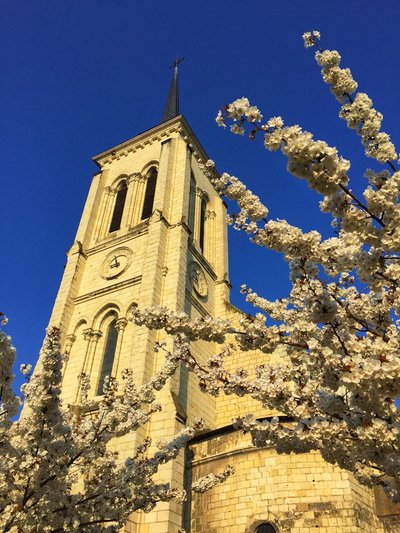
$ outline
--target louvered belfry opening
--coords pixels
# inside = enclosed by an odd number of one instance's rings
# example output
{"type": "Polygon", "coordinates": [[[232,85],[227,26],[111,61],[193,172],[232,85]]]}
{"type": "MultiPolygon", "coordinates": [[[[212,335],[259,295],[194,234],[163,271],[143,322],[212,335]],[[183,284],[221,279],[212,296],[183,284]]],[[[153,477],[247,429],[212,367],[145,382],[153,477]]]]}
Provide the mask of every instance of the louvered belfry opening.
{"type": "Polygon", "coordinates": [[[109,232],[117,231],[120,227],[127,193],[127,185],[125,181],[120,185],[116,195],[115,206],[114,204],[114,209],[110,225],[109,232]]]}
{"type": "Polygon", "coordinates": [[[148,218],[152,215],[155,193],[158,173],[156,167],[151,167],[147,174],[147,181],[144,201],[142,213],[141,218],[143,220],[148,218]]]}
{"type": "Polygon", "coordinates": [[[205,222],[206,214],[207,202],[205,198],[203,198],[201,202],[200,217],[200,231],[199,242],[201,250],[204,254],[205,231],[205,222]]]}

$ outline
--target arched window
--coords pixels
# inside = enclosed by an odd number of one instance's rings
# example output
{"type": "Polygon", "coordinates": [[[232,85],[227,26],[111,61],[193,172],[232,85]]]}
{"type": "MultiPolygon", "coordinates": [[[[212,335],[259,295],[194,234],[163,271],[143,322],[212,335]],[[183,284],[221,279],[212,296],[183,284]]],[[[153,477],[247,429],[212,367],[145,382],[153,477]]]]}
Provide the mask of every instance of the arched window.
{"type": "Polygon", "coordinates": [[[188,220],[188,226],[191,232],[191,238],[193,239],[194,234],[195,220],[195,213],[196,191],[196,182],[193,173],[191,174],[190,185],[189,205],[188,220]]]}
{"type": "Polygon", "coordinates": [[[154,200],[158,173],[156,167],[151,167],[147,174],[147,181],[144,201],[141,219],[144,220],[150,217],[152,213],[153,209],[154,200]]]}
{"type": "Polygon", "coordinates": [[[115,202],[114,209],[110,225],[109,232],[117,231],[120,227],[124,208],[127,192],[127,184],[124,180],[120,185],[117,192],[115,202]]]}
{"type": "Polygon", "coordinates": [[[255,533],[277,533],[277,531],[275,527],[272,524],[268,523],[262,523],[256,528],[255,533]]]}
{"type": "Polygon", "coordinates": [[[204,253],[205,233],[205,221],[206,217],[207,201],[204,197],[201,201],[200,216],[200,225],[199,244],[202,252],[204,253]]]}
{"type": "Polygon", "coordinates": [[[111,376],[113,365],[116,349],[118,337],[118,331],[116,327],[116,323],[117,319],[115,318],[108,326],[103,357],[100,374],[97,390],[97,395],[103,395],[103,390],[104,380],[106,376],[111,376]]]}

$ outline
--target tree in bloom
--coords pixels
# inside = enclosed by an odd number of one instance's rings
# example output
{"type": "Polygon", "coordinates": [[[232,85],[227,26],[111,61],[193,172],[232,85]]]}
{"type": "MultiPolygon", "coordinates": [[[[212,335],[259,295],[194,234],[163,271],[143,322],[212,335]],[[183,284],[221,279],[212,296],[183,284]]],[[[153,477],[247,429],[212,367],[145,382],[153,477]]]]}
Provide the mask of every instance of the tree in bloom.
{"type": "MultiPolygon", "coordinates": [[[[48,331],[41,354],[40,366],[23,387],[24,409],[18,421],[13,420],[19,411],[22,401],[12,390],[15,351],[8,336],[0,330],[0,528],[2,532],[59,532],[63,531],[118,532],[131,513],[139,509],[149,511],[160,501],[183,501],[185,493],[167,483],[156,482],[153,478],[162,464],[172,460],[202,426],[201,420],[195,422],[192,427],[186,427],[171,441],[154,447],[149,437],[134,451],[134,455],[122,461],[112,446],[112,439],[136,431],[148,421],[151,414],[162,408],[156,401],[156,394],[175,371],[188,344],[183,335],[175,336],[175,352],[165,350],[165,363],[149,382],[139,388],[134,385],[131,370],[124,371],[122,392],[115,379],[106,378],[102,399],[99,404],[89,400],[88,393],[90,385],[88,376],[81,376],[82,390],[80,404],[71,408],[61,405],[60,388],[63,359],[60,349],[60,331],[53,327],[48,331]]],[[[191,488],[195,491],[203,492],[224,481],[233,471],[229,466],[223,472],[203,477],[191,488]]],[[[29,377],[31,367],[23,364],[20,370],[29,377]]]]}
{"type": "Polygon", "coordinates": [[[366,186],[362,196],[354,195],[350,185],[350,162],[339,155],[338,150],[296,125],[286,125],[280,116],[264,120],[259,109],[243,97],[226,106],[215,119],[222,128],[230,125],[231,133],[243,135],[249,127],[250,139],[262,137],[266,150],[283,152],[290,174],[307,182],[309,187],[321,195],[320,209],[332,216],[333,236],[324,240],[318,231],[305,232],[283,220],[268,219],[268,209],[239,179],[226,173],[219,175],[212,160],[205,164],[204,170],[220,194],[237,203],[238,211],[228,218],[236,229],[246,231],[255,245],[279,252],[290,265],[291,292],[277,301],[269,301],[243,285],[242,292],[258,311],[254,316],[243,316],[239,322],[212,318],[193,321],[183,314],[171,312],[164,308],[152,308],[134,314],[136,323],[164,329],[171,334],[181,333],[191,340],[201,339],[220,343],[221,351],[202,366],[185,346],[180,358],[198,377],[201,388],[209,393],[247,395],[259,401],[266,410],[284,414],[260,421],[250,415],[235,421],[236,426],[251,433],[256,446],[273,447],[280,453],[319,451],[326,460],[352,472],[360,482],[369,486],[381,485],[393,500],[400,502],[400,417],[394,402],[400,395],[400,222],[398,154],[388,134],[381,130],[382,116],[365,93],[357,92],[357,84],[348,68],[341,68],[341,57],[338,52],[322,49],[318,31],[303,35],[306,48],[316,46],[315,58],[321,69],[323,79],[341,105],[339,117],[359,135],[366,155],[384,166],[380,171],[365,170],[366,186]],[[285,352],[281,357],[265,357],[265,362],[252,370],[239,368],[232,372],[228,356],[238,350],[255,350],[266,355],[285,352]]]}

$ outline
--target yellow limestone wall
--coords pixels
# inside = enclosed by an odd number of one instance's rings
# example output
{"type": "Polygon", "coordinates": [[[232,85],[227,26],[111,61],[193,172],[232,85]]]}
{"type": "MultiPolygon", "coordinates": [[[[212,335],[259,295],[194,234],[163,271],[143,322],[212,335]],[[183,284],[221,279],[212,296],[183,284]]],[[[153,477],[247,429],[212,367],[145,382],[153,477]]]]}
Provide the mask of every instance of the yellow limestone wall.
{"type": "MultiPolygon", "coordinates": [[[[232,315],[229,298],[226,208],[198,164],[208,158],[183,117],[176,117],[94,158],[101,170],[94,175],[75,241],[68,253],[68,260],[52,314],[50,323],[61,327],[64,350],[70,354],[63,373],[62,394],[65,404],[76,404],[79,397],[79,375],[83,372],[90,374],[95,395],[100,372],[108,324],[116,317],[119,334],[112,375],[120,377],[122,369],[132,368],[138,385],[145,383],[162,364],[162,354],[153,352],[153,343],[163,338],[163,334],[133,325],[129,319],[131,306],[135,303],[142,309],[151,305],[164,305],[173,310],[184,311],[194,318],[202,316],[225,317],[232,315]],[[122,248],[130,250],[132,260],[127,269],[115,278],[108,279],[101,275],[104,262],[109,254],[122,248]],[[159,169],[153,213],[147,221],[141,221],[146,172],[154,164],[159,169]],[[122,179],[127,181],[128,191],[120,229],[110,233],[109,228],[117,188],[122,179]],[[202,197],[207,199],[204,252],[199,245],[199,212],[202,197]],[[194,262],[201,271],[207,292],[200,295],[189,272],[194,262]],[[196,209],[194,227],[189,228],[189,198],[192,193],[196,209]],[[191,174],[196,183],[195,191],[190,192],[191,174]]],[[[185,460],[184,453],[160,470],[159,479],[178,487],[186,485],[185,476],[194,478],[233,463],[238,471],[226,484],[188,502],[185,509],[175,503],[161,504],[150,514],[135,513],[123,529],[128,533],[178,533],[183,524],[194,533],[213,532],[252,532],[260,521],[270,520],[281,531],[367,532],[384,531],[374,512],[372,494],[358,486],[346,473],[323,462],[317,454],[279,456],[271,450],[256,450],[247,437],[237,432],[227,430],[216,437],[213,433],[192,444],[185,460]]],[[[200,392],[194,376],[182,369],[158,396],[164,410],[154,416],[149,426],[137,433],[116,440],[113,445],[120,453],[122,459],[134,453],[136,445],[148,434],[156,441],[170,438],[196,417],[203,417],[212,430],[231,425],[231,419],[250,410],[258,416],[265,416],[265,412],[253,401],[223,397],[216,399],[200,392]]],[[[200,364],[219,347],[198,341],[191,347],[200,364]]],[[[254,366],[254,356],[232,357],[232,364],[254,366]]]]}
{"type": "MultiPolygon", "coordinates": [[[[391,514],[378,518],[373,491],[359,484],[348,472],[325,462],[317,452],[300,454],[280,455],[271,449],[259,449],[253,446],[250,436],[234,429],[231,422],[236,418],[250,413],[259,418],[280,414],[262,408],[261,404],[252,398],[221,395],[216,400],[216,423],[215,430],[195,438],[190,447],[189,465],[192,482],[209,473],[221,471],[229,465],[234,465],[236,473],[223,484],[204,494],[192,495],[191,533],[217,533],[225,531],[232,533],[254,533],[258,525],[269,522],[280,533],[367,533],[400,532],[399,507],[391,508],[391,514]]],[[[240,367],[248,370],[251,376],[256,366],[263,363],[277,363],[285,357],[284,351],[277,350],[273,355],[266,355],[256,351],[241,352],[226,359],[226,366],[230,371],[240,367]]],[[[226,316],[236,321],[241,317],[236,308],[226,306],[226,316]]],[[[378,511],[384,506],[380,503],[378,511]]]]}

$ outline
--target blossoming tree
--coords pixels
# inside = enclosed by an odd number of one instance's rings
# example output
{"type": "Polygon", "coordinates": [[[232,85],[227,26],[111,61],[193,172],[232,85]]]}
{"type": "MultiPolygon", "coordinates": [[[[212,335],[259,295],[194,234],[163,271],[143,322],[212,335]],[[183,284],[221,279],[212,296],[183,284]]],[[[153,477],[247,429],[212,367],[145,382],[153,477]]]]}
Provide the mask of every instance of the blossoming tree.
{"type": "MultiPolygon", "coordinates": [[[[63,359],[60,350],[59,330],[53,327],[48,332],[42,351],[40,367],[23,387],[24,411],[18,421],[13,421],[21,405],[21,400],[12,389],[12,367],[16,353],[4,331],[0,333],[0,528],[2,532],[57,532],[62,531],[117,532],[132,512],[139,509],[149,511],[160,501],[183,501],[185,493],[153,479],[160,465],[174,459],[187,442],[203,424],[199,421],[183,430],[171,441],[161,445],[154,451],[149,437],[135,450],[135,454],[124,461],[119,460],[118,453],[110,447],[111,439],[137,430],[148,421],[152,413],[161,409],[155,398],[156,391],[160,390],[175,371],[188,344],[183,335],[177,335],[175,339],[176,352],[165,351],[165,364],[150,382],[137,389],[134,384],[130,370],[124,373],[124,391],[120,393],[115,379],[106,379],[102,401],[98,405],[88,399],[89,381],[87,376],[82,376],[83,385],[80,405],[74,409],[63,406],[60,397],[61,372],[63,359]]],[[[231,467],[222,472],[204,477],[194,485],[193,490],[202,492],[225,480],[232,472],[231,467]]],[[[31,369],[23,364],[21,370],[28,375],[31,369]]]]}
{"type": "Polygon", "coordinates": [[[375,110],[371,98],[359,91],[349,69],[340,67],[341,57],[338,52],[321,49],[319,32],[304,34],[305,47],[317,47],[315,58],[322,71],[322,76],[341,105],[339,116],[360,136],[366,155],[384,165],[381,171],[366,170],[367,185],[361,198],[354,195],[349,182],[350,162],[341,157],[337,150],[296,125],[287,127],[280,116],[264,121],[259,109],[243,97],[226,106],[215,119],[222,128],[230,122],[230,131],[243,136],[248,126],[250,138],[263,137],[265,148],[270,151],[280,150],[288,161],[287,170],[295,177],[306,180],[309,186],[322,196],[320,210],[332,214],[334,231],[332,238],[324,239],[318,231],[305,232],[283,220],[267,220],[268,210],[240,180],[226,173],[218,174],[211,160],[204,167],[220,194],[237,203],[239,209],[229,220],[237,229],[246,231],[254,244],[281,253],[290,266],[292,288],[288,296],[271,302],[242,286],[246,298],[260,313],[242,317],[239,328],[228,321],[205,319],[191,321],[185,315],[154,308],[134,314],[136,322],[173,333],[183,333],[191,340],[201,339],[222,343],[221,353],[201,367],[188,349],[181,353],[181,358],[198,376],[200,385],[206,392],[248,395],[260,401],[264,407],[284,414],[286,422],[277,417],[260,422],[250,415],[235,422],[237,426],[251,433],[256,446],[275,447],[279,453],[319,451],[326,460],[352,472],[360,482],[369,485],[382,485],[392,499],[400,502],[400,418],[394,402],[400,395],[399,319],[400,315],[400,174],[396,167],[398,155],[389,135],[381,130],[382,114],[375,110]],[[244,369],[228,371],[226,359],[233,350],[258,350],[269,355],[283,345],[287,356],[272,364],[265,363],[255,369],[255,379],[244,369]],[[230,345],[233,335],[237,346],[230,345]],[[294,421],[288,425],[287,417],[294,421]]]}
{"type": "MultiPolygon", "coordinates": [[[[251,138],[263,135],[266,150],[280,150],[288,160],[288,171],[322,195],[321,209],[333,215],[336,235],[324,241],[317,231],[306,233],[283,220],[267,220],[268,210],[240,180],[226,173],[219,175],[210,161],[204,167],[219,193],[236,202],[240,210],[229,218],[237,229],[246,231],[256,245],[280,252],[290,265],[292,288],[288,296],[272,303],[243,286],[246,297],[260,312],[253,316],[242,316],[239,325],[220,319],[190,320],[186,315],[161,308],[134,311],[134,321],[175,334],[174,352],[165,351],[165,364],[149,383],[136,389],[130,371],[125,371],[122,395],[114,379],[106,380],[103,399],[96,405],[88,398],[89,379],[83,375],[81,402],[75,410],[61,405],[60,394],[62,359],[57,328],[49,331],[42,351],[41,366],[24,386],[25,410],[19,421],[13,421],[21,402],[12,389],[12,369],[15,353],[7,335],[0,333],[1,366],[0,373],[0,524],[3,531],[117,531],[129,514],[138,509],[151,510],[157,502],[184,498],[181,492],[153,479],[160,465],[174,458],[201,425],[185,429],[174,439],[154,452],[148,439],[135,451],[135,455],[122,463],[110,445],[111,439],[139,429],[158,408],[155,395],[182,362],[197,374],[200,386],[205,392],[250,395],[268,408],[289,416],[294,423],[284,422],[279,416],[261,422],[249,416],[236,421],[238,427],[251,432],[256,446],[273,446],[281,453],[319,450],[325,459],[353,472],[361,483],[382,485],[394,500],[400,501],[400,419],[394,401],[400,394],[399,322],[400,306],[400,174],[395,166],[398,155],[388,135],[381,131],[382,115],[374,109],[368,95],[358,92],[349,69],[341,69],[339,52],[321,49],[318,32],[304,34],[305,46],[317,46],[316,60],[321,67],[323,78],[341,105],[340,116],[360,135],[366,155],[387,166],[382,172],[366,171],[368,184],[361,199],[354,194],[349,185],[349,162],[339,156],[337,150],[297,126],[285,126],[280,116],[263,122],[261,112],[245,98],[238,99],[218,114],[217,123],[222,126],[231,121],[231,132],[242,135],[249,124],[251,138]],[[254,379],[245,369],[227,370],[226,359],[235,350],[255,350],[268,355],[283,346],[287,357],[256,367],[254,379]],[[200,339],[221,344],[221,351],[201,367],[191,353],[189,342],[200,339]]],[[[193,490],[205,491],[231,474],[230,468],[220,474],[209,476],[193,485],[193,490]]]]}

